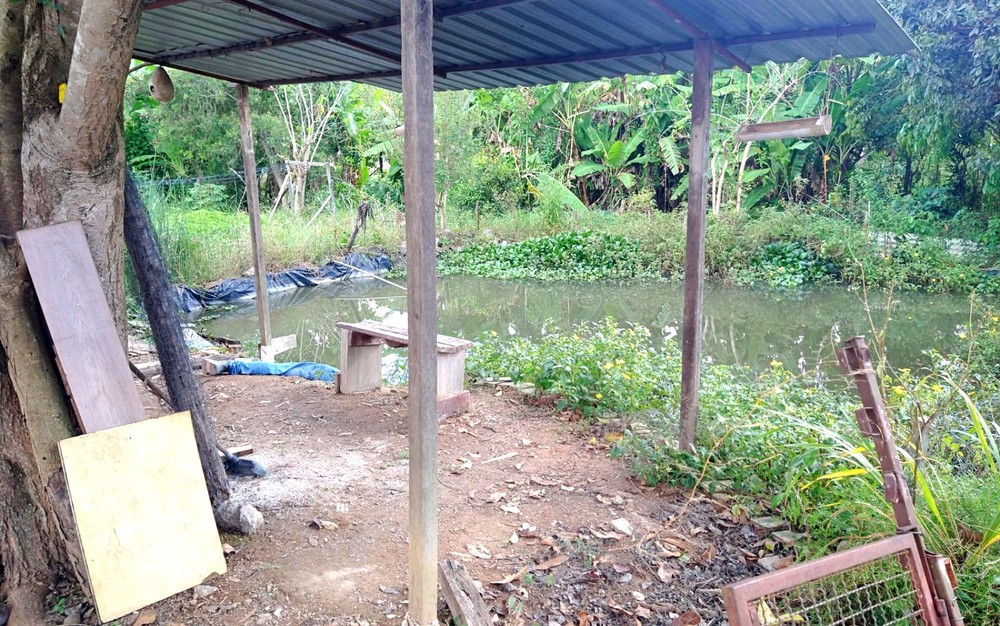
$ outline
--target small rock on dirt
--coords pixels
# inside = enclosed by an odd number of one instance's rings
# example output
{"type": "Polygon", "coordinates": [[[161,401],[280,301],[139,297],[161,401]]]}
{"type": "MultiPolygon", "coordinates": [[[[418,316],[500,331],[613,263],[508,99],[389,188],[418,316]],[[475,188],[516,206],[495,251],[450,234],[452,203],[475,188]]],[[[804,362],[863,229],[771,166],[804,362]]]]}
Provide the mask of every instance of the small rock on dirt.
{"type": "MultiPolygon", "coordinates": [[[[193,588],[194,596],[197,598],[203,598],[208,596],[218,591],[218,587],[213,586],[209,585],[198,585],[193,588]]],[[[155,614],[154,616],[154,622],[155,620],[155,614]]]]}
{"type": "Polygon", "coordinates": [[[255,623],[259,626],[263,626],[272,622],[275,617],[269,613],[265,613],[258,616],[255,623]]]}
{"type": "Polygon", "coordinates": [[[235,500],[228,500],[215,509],[217,523],[222,529],[233,532],[238,532],[245,535],[253,535],[259,530],[263,522],[263,515],[255,508],[249,504],[235,500]]]}
{"type": "MultiPolygon", "coordinates": [[[[81,624],[82,615],[81,614],[81,606],[76,606],[68,611],[65,616],[65,618],[62,623],[68,625],[72,624],[74,625],[81,624]]],[[[7,622],[3,617],[1,609],[0,611],[0,624],[7,622]]]]}

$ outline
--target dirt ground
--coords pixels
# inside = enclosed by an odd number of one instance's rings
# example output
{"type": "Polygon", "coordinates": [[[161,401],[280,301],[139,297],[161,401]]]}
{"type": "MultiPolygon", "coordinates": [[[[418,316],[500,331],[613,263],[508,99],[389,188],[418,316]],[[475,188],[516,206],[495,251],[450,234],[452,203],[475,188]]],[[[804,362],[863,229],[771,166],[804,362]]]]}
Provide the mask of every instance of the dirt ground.
{"type": "MultiPolygon", "coordinates": [[[[727,624],[721,602],[720,587],[763,571],[755,561],[774,545],[762,530],[732,515],[724,495],[694,497],[671,489],[646,489],[632,480],[624,463],[609,458],[607,439],[540,406],[531,406],[514,388],[474,388],[470,412],[439,423],[439,556],[464,563],[500,622],[514,624],[727,624]]],[[[334,394],[329,385],[290,378],[224,376],[202,378],[209,407],[224,445],[253,444],[255,459],[268,467],[267,477],[235,479],[234,494],[256,505],[264,515],[263,531],[250,538],[226,534],[228,573],[205,583],[218,589],[200,598],[188,591],[154,606],[160,624],[243,626],[254,625],[400,624],[406,612],[407,558],[407,423],[405,391],[392,390],[352,396],[334,394]]],[[[451,617],[442,600],[440,619],[451,617]]]]}

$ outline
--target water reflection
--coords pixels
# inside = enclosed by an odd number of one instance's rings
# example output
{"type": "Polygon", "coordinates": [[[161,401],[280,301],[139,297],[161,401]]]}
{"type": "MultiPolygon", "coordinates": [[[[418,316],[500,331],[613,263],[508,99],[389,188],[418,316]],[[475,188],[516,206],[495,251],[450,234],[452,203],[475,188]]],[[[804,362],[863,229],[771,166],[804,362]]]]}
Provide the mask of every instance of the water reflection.
{"type": "MultiPolygon", "coordinates": [[[[898,367],[921,364],[924,349],[947,351],[958,347],[957,335],[968,321],[968,299],[957,295],[896,294],[890,308],[886,295],[876,294],[867,306],[857,293],[830,286],[799,293],[754,290],[709,283],[705,290],[704,354],[715,362],[746,365],[759,370],[778,360],[788,369],[802,371],[834,365],[833,349],[841,340],[857,334],[871,334],[871,323],[880,327],[891,316],[887,345],[890,361],[898,367]]],[[[656,344],[677,337],[682,322],[683,285],[658,281],[631,283],[545,283],[530,281],[503,281],[464,276],[444,277],[438,281],[439,332],[474,338],[486,331],[535,337],[555,326],[566,328],[575,322],[613,317],[621,323],[633,323],[650,328],[656,344]]],[[[300,347],[283,358],[313,360],[336,364],[340,356],[336,322],[368,319],[406,323],[406,296],[401,290],[372,279],[288,292],[271,298],[273,335],[297,334],[300,347]]],[[[257,329],[254,304],[251,300],[227,309],[206,312],[198,324],[207,334],[245,341],[253,340],[257,329]]]]}

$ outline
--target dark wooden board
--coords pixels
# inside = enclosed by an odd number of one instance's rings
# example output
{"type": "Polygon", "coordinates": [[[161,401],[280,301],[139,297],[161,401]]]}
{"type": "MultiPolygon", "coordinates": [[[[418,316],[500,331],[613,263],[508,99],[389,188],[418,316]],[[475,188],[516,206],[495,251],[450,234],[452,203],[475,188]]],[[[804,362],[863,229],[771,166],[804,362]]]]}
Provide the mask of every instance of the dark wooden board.
{"type": "Polygon", "coordinates": [[[492,626],[491,615],[473,581],[463,566],[455,561],[444,560],[439,563],[439,581],[442,593],[452,613],[455,623],[470,626],[492,626]]]}
{"type": "Polygon", "coordinates": [[[21,232],[17,235],[59,361],[64,383],[71,398],[80,426],[85,434],[141,421],[145,418],[143,409],[81,224],[74,221],[21,232]]]}

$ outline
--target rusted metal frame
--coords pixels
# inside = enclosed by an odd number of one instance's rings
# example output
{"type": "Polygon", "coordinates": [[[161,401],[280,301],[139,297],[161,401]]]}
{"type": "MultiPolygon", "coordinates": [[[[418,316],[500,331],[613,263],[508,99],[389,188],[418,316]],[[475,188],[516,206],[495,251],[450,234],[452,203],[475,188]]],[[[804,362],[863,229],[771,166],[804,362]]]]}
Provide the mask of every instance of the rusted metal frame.
{"type": "MultiPolygon", "coordinates": [[[[712,39],[711,35],[706,31],[693,22],[683,16],[663,0],[649,0],[651,5],[667,15],[691,34],[695,40],[712,39]]],[[[741,69],[748,73],[752,71],[751,65],[728,49],[726,45],[717,41],[715,48],[715,52],[720,56],[728,60],[741,69]]]]}
{"type": "MultiPolygon", "coordinates": [[[[285,46],[326,38],[330,39],[334,36],[343,37],[354,34],[396,27],[400,25],[400,16],[395,16],[366,22],[361,22],[340,28],[323,29],[326,34],[320,34],[313,30],[307,29],[259,39],[240,42],[223,47],[162,56],[159,61],[165,64],[183,60],[213,57],[285,46]]],[[[471,3],[435,10],[435,21],[442,21],[449,18],[522,3],[529,0],[482,0],[471,3]]],[[[188,0],[159,0],[147,6],[147,10],[154,4],[161,2],[172,4],[188,0]]],[[[393,62],[399,63],[398,56],[393,62]]],[[[358,44],[350,39],[346,40],[358,44]]]]}
{"type": "Polygon", "coordinates": [[[367,53],[379,58],[398,64],[401,60],[399,55],[387,52],[373,46],[355,41],[332,30],[306,22],[248,0],[225,0],[242,7],[250,11],[262,14],[278,21],[312,33],[321,38],[326,38],[341,44],[367,53]]]}
{"type": "MultiPolygon", "coordinates": [[[[845,341],[845,349],[837,351],[838,362],[846,375],[853,375],[863,407],[855,412],[860,432],[874,441],[883,476],[885,499],[893,506],[898,532],[911,534],[918,549],[914,562],[925,580],[934,581],[934,575],[930,563],[930,557],[924,544],[913,502],[898,454],[890,424],[871,360],[871,354],[863,337],[858,336],[845,341]]],[[[938,615],[943,623],[961,624],[963,621],[955,603],[949,603],[947,595],[943,599],[934,587],[931,592],[938,615]],[[955,611],[955,619],[949,618],[949,611],[955,611]]]]}
{"type": "Polygon", "coordinates": [[[723,600],[732,626],[760,626],[755,611],[750,610],[751,603],[770,595],[796,588],[877,560],[896,555],[900,557],[900,562],[911,576],[920,610],[925,614],[926,626],[942,626],[926,572],[919,565],[922,551],[918,544],[916,535],[909,533],[895,536],[873,543],[737,583],[723,588],[723,600]]]}
{"type": "Polygon", "coordinates": [[[845,374],[854,378],[863,407],[855,413],[860,432],[874,441],[884,480],[884,495],[886,500],[892,504],[899,532],[911,532],[919,530],[916,513],[898,454],[885,407],[874,372],[870,352],[863,337],[855,337],[845,342],[845,348],[837,353],[839,363],[845,374]]]}

